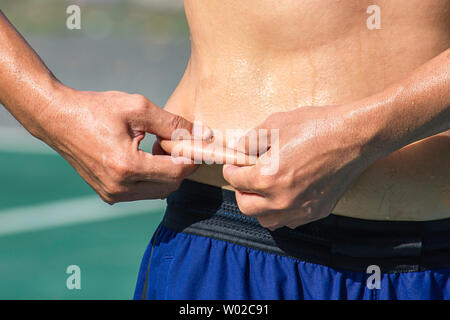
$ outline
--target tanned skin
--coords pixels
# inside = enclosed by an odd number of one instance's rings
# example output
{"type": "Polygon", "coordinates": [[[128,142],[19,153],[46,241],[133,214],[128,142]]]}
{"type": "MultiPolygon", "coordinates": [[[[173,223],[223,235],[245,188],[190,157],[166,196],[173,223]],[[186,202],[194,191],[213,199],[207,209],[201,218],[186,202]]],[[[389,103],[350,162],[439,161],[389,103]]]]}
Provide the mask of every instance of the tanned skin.
{"type": "MultiPolygon", "coordinates": [[[[448,26],[449,3],[438,0],[426,2],[414,0],[378,3],[385,14],[382,30],[367,30],[364,19],[369,2],[303,1],[218,1],[184,1],[191,33],[192,53],[185,75],[162,111],[143,96],[116,92],[86,92],[68,88],[56,79],[2,14],[0,21],[0,101],[31,133],[58,151],[107,203],[167,197],[185,178],[235,190],[239,207],[243,213],[256,217],[263,227],[274,229],[284,226],[292,228],[324,217],[331,213],[373,220],[433,220],[450,216],[448,176],[450,113],[450,42],[448,26]],[[272,151],[260,154],[240,143],[236,145],[237,151],[259,159],[235,167],[233,157],[225,167],[176,162],[168,155],[175,144],[166,142],[177,129],[185,129],[208,141],[212,135],[208,129],[192,130],[193,121],[199,121],[218,132],[227,129],[279,129],[279,168],[274,175],[261,174],[262,164],[272,151]],[[138,149],[145,132],[157,135],[161,144],[155,144],[153,156],[138,149]],[[411,25],[420,20],[421,24],[415,33],[410,30],[411,25]],[[387,166],[393,173],[388,175],[382,174],[387,166]]],[[[229,152],[219,148],[217,152],[229,152]]]]}
{"type": "MultiPolygon", "coordinates": [[[[181,117],[162,110],[142,95],[119,92],[95,92],[79,91],[65,86],[56,79],[37,55],[13,27],[0,11],[0,101],[31,134],[45,142],[64,157],[105,202],[112,204],[116,202],[146,199],[164,198],[178,187],[182,180],[196,169],[196,164],[177,164],[156,145],[151,155],[139,149],[139,143],[144,137],[146,132],[170,139],[172,132],[177,129],[185,129],[192,133],[193,124],[181,117]]],[[[204,134],[204,139],[210,139],[211,132],[206,129],[198,131],[204,134]]]]}
{"type": "Polygon", "coordinates": [[[362,219],[414,221],[434,220],[450,217],[450,136],[448,131],[450,20],[450,2],[445,0],[351,1],[322,0],[282,1],[263,0],[231,1],[212,0],[208,1],[185,0],[184,4],[191,33],[191,56],[184,76],[164,108],[193,121],[199,121],[225,136],[226,130],[239,129],[245,132],[257,128],[280,129],[279,171],[270,177],[260,173],[262,165],[234,168],[203,164],[188,179],[237,191],[238,204],[243,212],[259,218],[264,226],[296,225],[323,217],[329,213],[362,219]],[[370,16],[366,9],[373,5],[378,5],[381,19],[380,29],[369,29],[366,23],[370,16]]]}

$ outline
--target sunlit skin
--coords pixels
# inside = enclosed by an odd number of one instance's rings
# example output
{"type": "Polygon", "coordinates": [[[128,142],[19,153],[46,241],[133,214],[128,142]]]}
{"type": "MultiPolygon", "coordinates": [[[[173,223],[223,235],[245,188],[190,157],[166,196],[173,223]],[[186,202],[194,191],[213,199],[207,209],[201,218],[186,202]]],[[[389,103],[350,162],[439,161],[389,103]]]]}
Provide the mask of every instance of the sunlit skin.
{"type": "Polygon", "coordinates": [[[185,119],[163,110],[141,95],[114,91],[108,92],[78,91],[63,85],[55,78],[35,53],[0,12],[0,101],[33,135],[47,143],[65,158],[104,201],[111,204],[122,201],[131,201],[145,199],[164,198],[178,188],[183,179],[192,173],[199,166],[192,164],[175,164],[172,158],[155,145],[153,154],[147,153],[139,149],[139,144],[147,132],[169,140],[174,130],[181,129],[191,132],[193,137],[198,131],[197,139],[211,140],[212,131],[206,128],[192,132],[193,124],[185,119]]]}
{"type": "Polygon", "coordinates": [[[280,129],[280,169],[274,176],[263,176],[258,171],[258,165],[240,168],[202,165],[189,179],[234,190],[241,210],[245,213],[257,217],[264,226],[275,228],[285,225],[293,227],[324,217],[330,213],[365,219],[382,220],[430,220],[450,217],[450,182],[449,88],[449,62],[450,32],[449,24],[450,4],[444,1],[377,1],[382,13],[382,30],[370,30],[366,27],[367,7],[374,2],[316,1],[249,1],[184,1],[191,34],[192,52],[184,77],[164,108],[193,121],[199,121],[218,131],[233,129],[250,130],[259,126],[280,129]]]}
{"type": "MultiPolygon", "coordinates": [[[[71,89],[59,82],[2,15],[0,23],[0,101],[31,133],[57,150],[107,203],[166,197],[186,178],[235,191],[238,204],[243,213],[257,218],[263,226],[272,229],[287,226],[292,228],[334,214],[373,220],[429,220],[450,217],[450,134],[450,79],[450,4],[447,0],[349,1],[284,0],[208,1],[185,0],[184,4],[191,33],[191,56],[183,77],[162,111],[144,96],[117,92],[84,92],[71,89]],[[279,167],[276,173],[267,176],[261,173],[262,164],[272,151],[260,154],[238,142],[234,151],[226,140],[203,153],[194,142],[169,141],[177,128],[192,132],[192,122],[200,122],[223,135],[226,130],[279,129],[279,167]],[[206,162],[219,157],[230,165],[179,163],[170,155],[179,142],[184,156],[194,160],[197,153],[206,162]],[[382,29],[368,30],[366,8],[373,3],[381,7],[382,29]],[[145,132],[159,136],[152,155],[138,149],[145,132]],[[239,158],[246,163],[236,166],[239,158]]],[[[205,128],[200,135],[207,147],[215,141],[205,128]]]]}

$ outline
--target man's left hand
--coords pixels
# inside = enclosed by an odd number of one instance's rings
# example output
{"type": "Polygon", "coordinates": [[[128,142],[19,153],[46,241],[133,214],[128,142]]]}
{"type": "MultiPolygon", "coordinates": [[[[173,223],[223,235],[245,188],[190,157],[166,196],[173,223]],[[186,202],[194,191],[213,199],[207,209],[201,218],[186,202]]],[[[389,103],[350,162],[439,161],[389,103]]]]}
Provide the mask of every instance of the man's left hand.
{"type": "MultiPolygon", "coordinates": [[[[278,151],[273,146],[273,136],[268,138],[268,151],[259,156],[256,165],[240,167],[226,164],[223,169],[224,177],[236,191],[236,197],[239,208],[244,214],[257,218],[262,226],[272,230],[285,226],[292,228],[326,217],[330,214],[339,200],[355,180],[370,164],[367,145],[373,135],[371,123],[361,123],[347,106],[322,106],[318,107],[303,107],[292,111],[273,114],[254,130],[266,129],[269,133],[278,128],[278,151]],[[263,167],[274,161],[278,161],[276,171],[269,174],[263,167]]],[[[252,136],[248,134],[239,141],[238,146],[246,145],[245,152],[257,155],[257,148],[251,149],[249,140],[252,136]]]]}

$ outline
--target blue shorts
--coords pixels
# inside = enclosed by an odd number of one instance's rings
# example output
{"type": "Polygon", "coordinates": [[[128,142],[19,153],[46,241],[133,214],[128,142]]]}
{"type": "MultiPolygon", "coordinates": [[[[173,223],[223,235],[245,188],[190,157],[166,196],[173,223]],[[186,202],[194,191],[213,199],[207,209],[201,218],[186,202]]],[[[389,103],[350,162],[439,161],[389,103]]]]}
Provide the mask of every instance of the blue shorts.
{"type": "Polygon", "coordinates": [[[260,226],[255,219],[243,215],[238,209],[233,192],[187,180],[168,199],[168,206],[163,220],[154,235],[144,255],[139,274],[134,299],[141,299],[450,299],[450,219],[425,222],[370,221],[333,215],[321,220],[294,229],[282,228],[272,232],[260,226]]]}

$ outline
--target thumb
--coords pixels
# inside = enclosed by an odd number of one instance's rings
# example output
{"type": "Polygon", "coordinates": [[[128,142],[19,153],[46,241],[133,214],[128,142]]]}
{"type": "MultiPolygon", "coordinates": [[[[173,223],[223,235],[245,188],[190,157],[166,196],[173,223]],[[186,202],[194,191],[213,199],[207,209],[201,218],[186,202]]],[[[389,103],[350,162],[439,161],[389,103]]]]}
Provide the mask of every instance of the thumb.
{"type": "Polygon", "coordinates": [[[205,140],[209,140],[212,138],[213,134],[212,130],[202,125],[194,124],[181,116],[174,114],[162,109],[150,102],[145,114],[139,116],[139,120],[138,121],[142,130],[160,137],[163,139],[170,140],[173,134],[178,130],[185,130],[189,132],[194,139],[205,140]]]}
{"type": "Polygon", "coordinates": [[[248,131],[242,136],[237,140],[231,148],[235,149],[240,152],[250,155],[259,156],[263,154],[269,150],[271,142],[271,130],[262,124],[248,131]]]}

